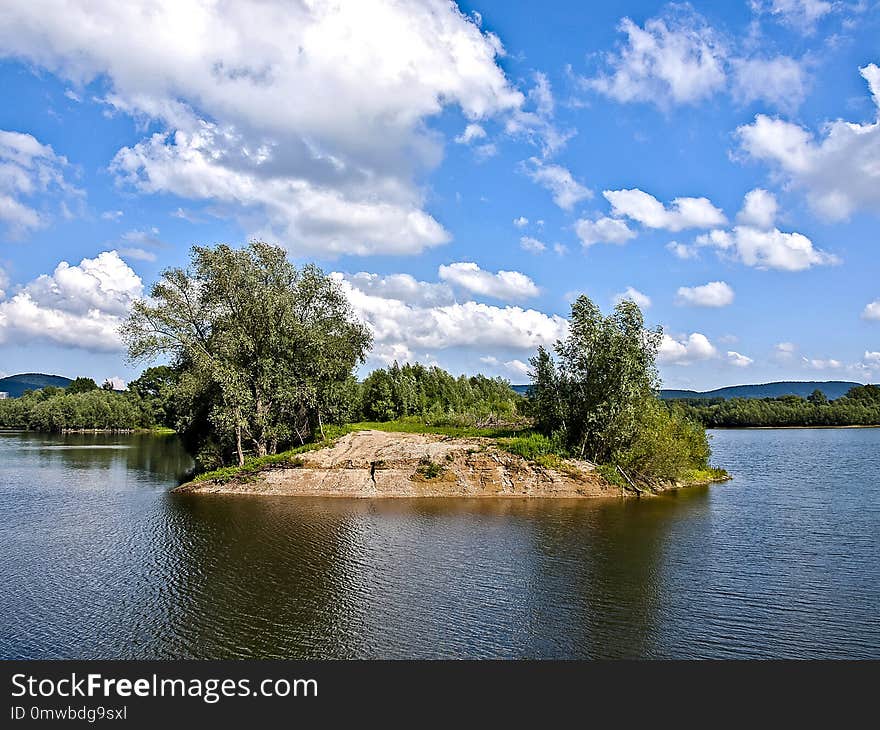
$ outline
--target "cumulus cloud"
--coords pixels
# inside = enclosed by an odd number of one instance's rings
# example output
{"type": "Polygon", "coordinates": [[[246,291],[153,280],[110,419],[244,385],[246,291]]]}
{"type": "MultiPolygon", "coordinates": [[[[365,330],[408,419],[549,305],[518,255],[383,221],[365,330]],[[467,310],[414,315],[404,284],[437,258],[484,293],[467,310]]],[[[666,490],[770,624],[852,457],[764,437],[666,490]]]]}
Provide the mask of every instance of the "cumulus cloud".
{"type": "Polygon", "coordinates": [[[680,197],[673,200],[670,206],[666,206],[653,196],[639,189],[603,190],[603,195],[611,204],[614,215],[634,219],[646,227],[674,232],[689,228],[709,228],[725,224],[726,218],[721,210],[716,207],[705,197],[680,197]]]}
{"type": "Polygon", "coordinates": [[[649,308],[653,302],[649,296],[630,286],[622,292],[615,294],[612,300],[615,305],[622,301],[627,300],[633,301],[636,304],[643,309],[649,308]]]}
{"type": "Polygon", "coordinates": [[[642,28],[627,17],[622,20],[618,29],[627,37],[616,53],[607,54],[605,59],[608,69],[593,78],[584,80],[585,86],[621,102],[644,101],[663,106],[673,103],[694,103],[706,98],[723,88],[726,82],[724,66],[727,52],[724,42],[700,16],[691,11],[648,20],[642,28]]]}
{"type": "Polygon", "coordinates": [[[876,320],[880,321],[880,298],[867,304],[862,313],[862,318],[869,320],[876,320]]]}
{"type": "Polygon", "coordinates": [[[520,272],[502,270],[494,273],[482,270],[475,262],[457,262],[447,265],[441,265],[438,270],[438,274],[441,279],[474,294],[500,299],[517,300],[524,299],[536,296],[540,293],[538,288],[530,278],[520,272]]]}
{"type": "Polygon", "coordinates": [[[733,80],[732,94],[735,100],[743,104],[761,101],[788,112],[793,111],[799,107],[806,97],[809,90],[809,79],[803,63],[791,57],[782,55],[770,58],[741,58],[732,60],[733,80]]]}
{"type": "Polygon", "coordinates": [[[77,195],[81,192],[64,180],[64,172],[68,165],[67,159],[55,153],[51,146],[42,144],[32,135],[11,131],[0,130],[0,225],[11,238],[19,238],[31,231],[44,227],[48,223],[49,215],[39,207],[39,198],[46,193],[64,196],[77,195]]]}
{"type": "Polygon", "coordinates": [[[735,351],[727,351],[727,360],[728,364],[741,368],[750,366],[755,361],[751,358],[735,351]]]}
{"type": "Polygon", "coordinates": [[[701,333],[694,333],[674,337],[664,333],[658,353],[658,361],[665,364],[688,365],[698,361],[713,359],[718,356],[718,351],[705,335],[701,333]]]}
{"type": "Polygon", "coordinates": [[[677,292],[676,301],[677,305],[717,308],[728,306],[733,302],[735,295],[733,289],[724,281],[714,281],[701,286],[689,287],[680,287],[677,292]]]}
{"type": "Polygon", "coordinates": [[[742,208],[737,216],[737,221],[744,225],[763,230],[773,228],[778,211],[778,204],[774,194],[762,188],[756,188],[746,194],[742,208]]]}
{"type": "Polygon", "coordinates": [[[528,218],[523,216],[519,216],[512,221],[515,227],[522,228],[527,226],[529,222],[528,218]]]}
{"type": "Polygon", "coordinates": [[[774,353],[777,359],[782,360],[790,360],[793,356],[797,349],[797,345],[791,342],[779,342],[774,347],[774,353]]]}
{"type": "Polygon", "coordinates": [[[524,250],[536,254],[543,253],[546,249],[546,245],[541,241],[533,237],[527,236],[522,236],[520,239],[520,247],[524,250]]]}
{"type": "Polygon", "coordinates": [[[588,247],[596,243],[608,243],[622,245],[636,236],[635,232],[631,230],[623,220],[607,217],[602,217],[596,220],[582,219],[578,220],[575,225],[575,231],[583,246],[588,247]]]}
{"type": "Polygon", "coordinates": [[[835,359],[824,359],[818,358],[814,359],[805,357],[802,357],[802,362],[806,368],[814,370],[838,370],[844,367],[844,363],[842,361],[835,359]]]}
{"type": "Polygon", "coordinates": [[[616,52],[605,54],[605,67],[595,77],[580,79],[584,87],[619,101],[652,103],[664,110],[674,104],[695,104],[721,92],[728,92],[737,103],[763,102],[782,109],[793,110],[803,101],[809,86],[804,64],[788,56],[761,57],[737,52],[737,45],[748,45],[730,40],[710,26],[706,19],[686,5],[670,5],[661,16],[647,20],[642,28],[627,17],[620,22],[619,29],[626,37],[616,52]]]}
{"type": "Polygon", "coordinates": [[[349,297],[355,311],[372,330],[375,342],[373,358],[384,361],[412,359],[415,354],[430,350],[437,351],[460,348],[473,353],[475,358],[492,355],[493,351],[520,350],[524,353],[533,351],[538,345],[550,345],[566,333],[568,324],[565,318],[515,306],[499,307],[471,301],[432,305],[417,301],[381,296],[355,287],[350,278],[335,272],[334,277],[349,297]]]}
{"type": "Polygon", "coordinates": [[[426,209],[420,178],[441,161],[443,139],[428,127],[428,121],[449,107],[459,108],[470,125],[519,110],[526,97],[511,85],[496,60],[505,52],[499,40],[445,0],[419,2],[291,3],[274,0],[242,3],[104,2],[66,5],[64,12],[47,12],[40,2],[7,2],[0,23],[0,54],[25,59],[80,86],[102,78],[108,89],[103,99],[113,112],[127,114],[160,131],[118,151],[112,168],[119,179],[146,193],[169,193],[193,200],[220,203],[210,209],[236,215],[250,232],[281,240],[297,254],[415,253],[449,240],[448,232],[426,209]]]}
{"type": "Polygon", "coordinates": [[[350,287],[370,296],[400,301],[408,304],[425,307],[448,305],[455,301],[454,293],[447,284],[420,281],[408,274],[392,274],[385,276],[373,273],[363,272],[348,274],[334,272],[333,276],[339,279],[344,279],[350,287]]]}
{"type": "Polygon", "coordinates": [[[801,271],[815,266],[836,264],[840,262],[836,256],[815,247],[809,238],[797,232],[782,232],[775,228],[768,230],[761,230],[748,226],[736,226],[730,231],[717,229],[697,237],[696,245],[715,248],[722,254],[749,266],[764,269],[775,269],[789,271],[801,271]]]}
{"type": "Polygon", "coordinates": [[[559,165],[546,163],[539,159],[533,157],[526,162],[523,167],[527,175],[534,181],[551,192],[555,204],[564,210],[571,210],[578,202],[592,197],[593,193],[582,184],[576,181],[569,170],[559,165]]]}
{"type": "Polygon", "coordinates": [[[880,67],[873,63],[859,69],[868,84],[876,107],[874,122],[864,124],[839,120],[826,123],[818,137],[800,125],[761,114],[756,116],[753,123],[741,126],[736,130],[741,150],[751,158],[770,163],[783,178],[795,187],[804,189],[810,204],[819,214],[830,220],[843,220],[859,209],[880,211],[880,67]]]}
{"type": "Polygon", "coordinates": [[[0,342],[24,343],[39,341],[97,351],[117,351],[121,349],[118,328],[133,302],[144,294],[142,281],[114,251],[107,251],[92,259],[84,258],[77,266],[61,261],[52,274],[44,274],[29,282],[13,295],[0,301],[0,342]]]}

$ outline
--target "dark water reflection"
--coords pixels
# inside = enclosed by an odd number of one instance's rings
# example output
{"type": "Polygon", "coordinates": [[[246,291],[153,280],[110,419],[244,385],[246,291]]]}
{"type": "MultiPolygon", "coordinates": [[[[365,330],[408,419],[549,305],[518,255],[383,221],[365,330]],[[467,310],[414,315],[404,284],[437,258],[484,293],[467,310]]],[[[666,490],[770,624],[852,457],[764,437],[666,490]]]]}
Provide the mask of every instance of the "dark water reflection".
{"type": "Polygon", "coordinates": [[[457,500],[370,501],[170,495],[167,490],[190,465],[174,438],[0,434],[0,564],[2,572],[0,656],[22,657],[879,657],[880,535],[880,430],[719,432],[715,440],[717,460],[738,474],[733,483],[640,502],[479,501],[457,500]]]}

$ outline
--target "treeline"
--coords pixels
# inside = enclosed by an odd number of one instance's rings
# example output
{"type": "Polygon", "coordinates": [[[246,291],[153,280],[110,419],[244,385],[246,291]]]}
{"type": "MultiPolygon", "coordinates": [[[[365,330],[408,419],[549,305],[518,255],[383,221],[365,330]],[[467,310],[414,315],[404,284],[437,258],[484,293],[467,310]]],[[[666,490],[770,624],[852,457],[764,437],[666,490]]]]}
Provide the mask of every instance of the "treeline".
{"type": "Polygon", "coordinates": [[[830,401],[818,390],[805,399],[795,395],[782,396],[777,398],[757,399],[734,398],[726,400],[676,400],[667,402],[670,409],[709,428],[720,427],[872,426],[880,425],[880,386],[867,385],[852,388],[844,397],[830,401]]]}
{"type": "Polygon", "coordinates": [[[360,389],[360,417],[366,420],[386,421],[411,416],[419,416],[437,421],[446,419],[478,426],[510,421],[518,417],[518,409],[526,400],[514,391],[507,380],[500,378],[491,378],[481,375],[456,377],[436,366],[427,367],[420,364],[405,364],[401,366],[395,362],[390,368],[374,370],[364,381],[360,389]]]}
{"type": "Polygon", "coordinates": [[[68,430],[131,430],[151,427],[157,425],[150,404],[142,399],[134,392],[116,392],[111,388],[99,388],[91,379],[78,379],[68,388],[47,387],[36,391],[27,391],[19,398],[0,400],[0,427],[53,432],[68,430]],[[83,381],[88,381],[92,387],[83,387],[83,381]]]}

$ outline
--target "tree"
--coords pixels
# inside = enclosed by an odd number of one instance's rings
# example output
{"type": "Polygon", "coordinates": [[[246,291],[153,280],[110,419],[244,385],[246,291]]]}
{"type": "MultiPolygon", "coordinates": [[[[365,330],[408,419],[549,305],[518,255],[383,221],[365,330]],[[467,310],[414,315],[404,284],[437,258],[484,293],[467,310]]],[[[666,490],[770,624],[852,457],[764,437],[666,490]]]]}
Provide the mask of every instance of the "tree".
{"type": "Polygon", "coordinates": [[[207,419],[217,436],[211,447],[223,460],[231,449],[243,465],[246,447],[259,457],[295,440],[302,443],[316,430],[321,431],[327,414],[323,409],[333,400],[329,392],[350,377],[355,366],[363,362],[372,339],[368,329],[355,317],[339,284],[313,264],[298,269],[287,260],[284,249],[256,240],[241,250],[224,245],[192,248],[190,269],[168,268],[151,291],[151,299],[136,302],[121,331],[132,361],[167,356],[181,373],[182,400],[207,419]]]}
{"type": "Polygon", "coordinates": [[[115,387],[112,381],[108,379],[104,379],[106,380],[102,383],[101,389],[105,391],[114,391],[115,387]]]}
{"type": "Polygon", "coordinates": [[[87,392],[99,389],[96,383],[92,378],[84,377],[77,377],[66,387],[66,391],[71,394],[87,392]]]}
{"type": "Polygon", "coordinates": [[[828,399],[822,391],[818,389],[814,389],[814,391],[806,398],[809,402],[815,405],[824,405],[828,403],[828,399]]]}
{"type": "Polygon", "coordinates": [[[641,311],[634,302],[623,300],[607,318],[588,297],[581,295],[572,305],[568,336],[555,345],[558,364],[554,365],[548,353],[541,350],[533,361],[533,397],[545,399],[549,420],[540,424],[546,430],[558,421],[566,444],[575,455],[604,462],[630,445],[638,432],[640,412],[646,400],[655,398],[659,380],[654,362],[663,331],[646,329],[641,311]]]}

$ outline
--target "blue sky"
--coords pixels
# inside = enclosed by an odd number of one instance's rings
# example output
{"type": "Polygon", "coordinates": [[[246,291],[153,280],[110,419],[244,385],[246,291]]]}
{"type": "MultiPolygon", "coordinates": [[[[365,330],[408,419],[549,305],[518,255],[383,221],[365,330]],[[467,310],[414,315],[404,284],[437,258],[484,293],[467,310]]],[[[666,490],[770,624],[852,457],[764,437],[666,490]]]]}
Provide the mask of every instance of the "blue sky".
{"type": "Polygon", "coordinates": [[[525,364],[535,348],[563,334],[570,299],[583,291],[608,310],[619,295],[639,300],[648,322],[665,328],[659,364],[666,387],[704,388],[781,379],[880,380],[880,281],[877,258],[880,199],[880,4],[867,1],[779,0],[704,3],[442,2],[324,4],[200,2],[70,3],[63,13],[55,3],[11,1],[0,20],[0,79],[6,103],[0,106],[0,373],[35,371],[129,380],[142,366],[127,364],[115,330],[132,299],[144,295],[164,267],[185,264],[190,245],[262,238],[286,246],[295,262],[315,261],[335,275],[376,337],[368,369],[395,359],[437,363],[456,372],[487,372],[525,383],[525,364]]]}

